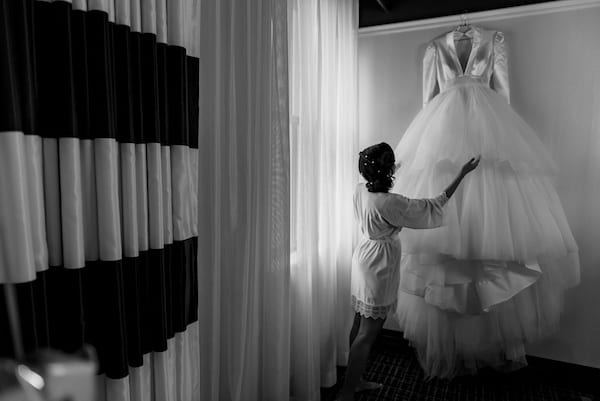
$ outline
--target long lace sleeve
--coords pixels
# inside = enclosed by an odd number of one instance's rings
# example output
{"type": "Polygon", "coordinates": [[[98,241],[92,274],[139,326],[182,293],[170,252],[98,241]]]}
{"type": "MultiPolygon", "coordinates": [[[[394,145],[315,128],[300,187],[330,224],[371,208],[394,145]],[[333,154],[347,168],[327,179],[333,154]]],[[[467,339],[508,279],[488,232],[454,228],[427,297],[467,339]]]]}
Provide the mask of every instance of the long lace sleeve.
{"type": "Polygon", "coordinates": [[[510,103],[509,81],[508,76],[508,63],[505,42],[505,38],[503,32],[496,32],[494,37],[493,58],[493,66],[492,85],[494,90],[503,96],[504,96],[508,103],[510,103]]]}
{"type": "Polygon", "coordinates": [[[425,52],[423,63],[423,107],[439,92],[439,88],[437,82],[436,60],[437,56],[436,48],[434,43],[430,43],[425,52]]]}
{"type": "Polygon", "coordinates": [[[381,212],[385,220],[392,225],[398,227],[417,228],[434,228],[443,225],[443,207],[449,199],[443,191],[439,196],[429,199],[411,199],[400,195],[394,194],[389,197],[384,208],[381,212]]]}

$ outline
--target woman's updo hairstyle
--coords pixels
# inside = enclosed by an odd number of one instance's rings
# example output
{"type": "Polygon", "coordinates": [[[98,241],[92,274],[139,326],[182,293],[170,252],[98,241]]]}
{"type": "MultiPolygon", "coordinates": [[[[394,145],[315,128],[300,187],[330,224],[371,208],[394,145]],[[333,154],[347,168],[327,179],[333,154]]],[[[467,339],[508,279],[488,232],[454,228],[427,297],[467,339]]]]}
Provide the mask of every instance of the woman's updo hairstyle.
{"type": "Polygon", "coordinates": [[[369,147],[359,153],[359,171],[368,183],[366,185],[369,192],[388,192],[393,185],[395,160],[394,154],[392,148],[387,143],[383,142],[369,147]]]}

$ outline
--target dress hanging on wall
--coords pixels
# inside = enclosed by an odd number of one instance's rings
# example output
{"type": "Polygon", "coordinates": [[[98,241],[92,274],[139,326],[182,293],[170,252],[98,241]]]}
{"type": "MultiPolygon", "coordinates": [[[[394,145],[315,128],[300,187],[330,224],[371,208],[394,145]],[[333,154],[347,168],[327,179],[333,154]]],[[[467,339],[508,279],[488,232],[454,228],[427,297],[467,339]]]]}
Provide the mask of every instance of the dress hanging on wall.
{"type": "Polygon", "coordinates": [[[480,167],[469,175],[445,208],[445,225],[433,230],[403,230],[404,253],[401,264],[401,277],[396,315],[404,335],[416,349],[421,364],[427,377],[452,377],[459,374],[472,373],[483,367],[509,370],[526,365],[526,345],[554,332],[558,326],[564,290],[579,283],[579,265],[578,250],[552,181],[556,169],[551,157],[532,129],[509,105],[507,58],[503,33],[472,26],[466,32],[452,31],[433,40],[427,47],[424,58],[424,106],[404,134],[395,151],[402,167],[397,171],[394,191],[416,199],[434,196],[451,181],[465,160],[481,154],[480,167]]]}

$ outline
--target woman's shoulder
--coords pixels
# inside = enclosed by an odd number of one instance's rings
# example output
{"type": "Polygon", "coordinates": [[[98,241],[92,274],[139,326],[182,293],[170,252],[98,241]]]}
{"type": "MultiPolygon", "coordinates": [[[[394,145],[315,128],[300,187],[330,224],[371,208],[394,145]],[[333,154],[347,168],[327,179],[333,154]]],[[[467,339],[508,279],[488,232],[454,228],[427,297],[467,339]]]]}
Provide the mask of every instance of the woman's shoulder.
{"type": "Polygon", "coordinates": [[[408,203],[409,199],[405,196],[401,194],[397,193],[386,193],[387,196],[385,196],[384,202],[386,206],[390,206],[395,207],[399,205],[403,205],[408,203]]]}
{"type": "Polygon", "coordinates": [[[406,200],[409,198],[404,195],[399,193],[389,193],[390,197],[393,199],[397,199],[406,200]]]}

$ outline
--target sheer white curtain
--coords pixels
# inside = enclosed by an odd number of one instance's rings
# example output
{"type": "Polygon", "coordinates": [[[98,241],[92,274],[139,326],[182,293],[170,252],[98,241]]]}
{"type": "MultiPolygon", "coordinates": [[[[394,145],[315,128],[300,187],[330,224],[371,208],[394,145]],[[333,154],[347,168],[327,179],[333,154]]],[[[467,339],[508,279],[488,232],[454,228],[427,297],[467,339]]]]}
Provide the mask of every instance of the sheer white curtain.
{"type": "Polygon", "coordinates": [[[200,377],[201,397],[202,401],[287,400],[289,395],[289,265],[289,165],[287,45],[287,20],[286,3],[279,0],[216,0],[202,2],[201,12],[200,77],[199,232],[200,377]]]}
{"type": "Polygon", "coordinates": [[[348,333],[352,317],[349,285],[354,227],[352,203],[353,191],[357,181],[357,26],[357,2],[353,0],[289,0],[290,82],[291,200],[292,220],[291,247],[292,255],[291,278],[292,329],[291,346],[291,395],[294,400],[319,400],[319,387],[334,385],[336,380],[336,365],[345,365],[348,351],[348,333]]]}

